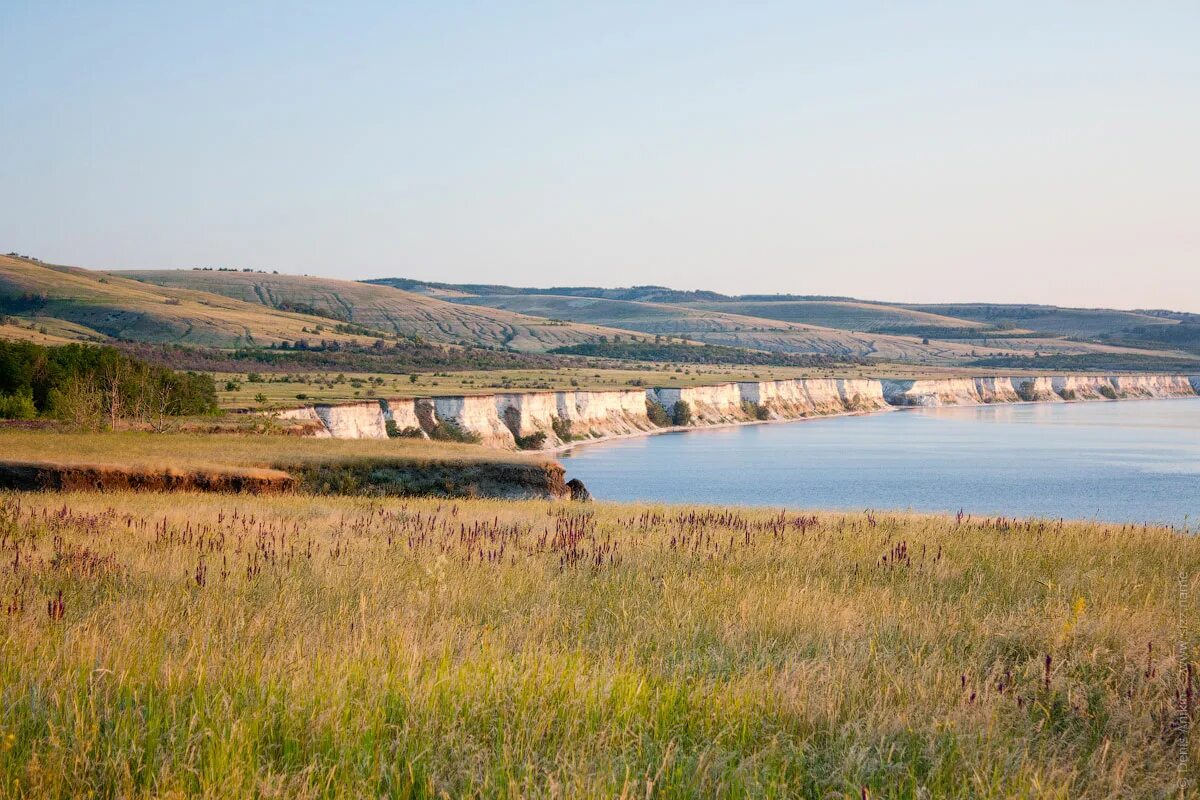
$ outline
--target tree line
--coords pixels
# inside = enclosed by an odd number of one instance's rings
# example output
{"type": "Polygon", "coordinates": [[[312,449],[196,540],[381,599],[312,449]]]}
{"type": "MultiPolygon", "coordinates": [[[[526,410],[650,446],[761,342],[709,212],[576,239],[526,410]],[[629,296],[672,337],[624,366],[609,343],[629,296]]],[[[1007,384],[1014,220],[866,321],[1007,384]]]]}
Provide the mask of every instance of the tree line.
{"type": "Polygon", "coordinates": [[[53,418],[83,429],[95,430],[133,423],[163,428],[168,417],[216,413],[218,409],[215,385],[210,375],[191,372],[180,372],[131,357],[111,347],[76,344],[45,346],[26,342],[0,341],[0,418],[16,419],[53,418]]]}

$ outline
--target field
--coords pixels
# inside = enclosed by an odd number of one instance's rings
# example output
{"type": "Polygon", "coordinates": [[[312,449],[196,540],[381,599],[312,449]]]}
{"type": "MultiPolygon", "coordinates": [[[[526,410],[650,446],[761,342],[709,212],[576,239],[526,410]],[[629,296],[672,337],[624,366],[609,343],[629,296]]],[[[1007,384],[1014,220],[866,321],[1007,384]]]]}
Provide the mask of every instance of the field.
{"type": "Polygon", "coordinates": [[[1200,742],[1190,731],[1192,690],[1181,655],[1193,647],[1200,541],[1165,530],[931,517],[478,501],[384,501],[321,497],[252,498],[211,495],[0,495],[0,594],[7,608],[0,660],[0,796],[25,796],[570,797],[799,796],[818,797],[1175,797],[1195,786],[1200,742]]]}

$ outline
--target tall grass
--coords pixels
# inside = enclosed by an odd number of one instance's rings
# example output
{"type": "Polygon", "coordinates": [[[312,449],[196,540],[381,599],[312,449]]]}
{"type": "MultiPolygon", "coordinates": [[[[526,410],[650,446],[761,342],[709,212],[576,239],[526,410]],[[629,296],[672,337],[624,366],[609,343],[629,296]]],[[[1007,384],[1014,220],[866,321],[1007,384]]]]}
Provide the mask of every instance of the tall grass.
{"type": "Polygon", "coordinates": [[[1162,797],[1184,794],[1199,776],[1185,648],[1192,645],[1200,541],[1172,532],[1084,524],[865,514],[809,515],[748,510],[477,501],[377,501],[328,497],[246,498],[205,495],[0,495],[0,771],[0,795],[16,797],[199,795],[215,796],[900,797],[1162,797]]]}

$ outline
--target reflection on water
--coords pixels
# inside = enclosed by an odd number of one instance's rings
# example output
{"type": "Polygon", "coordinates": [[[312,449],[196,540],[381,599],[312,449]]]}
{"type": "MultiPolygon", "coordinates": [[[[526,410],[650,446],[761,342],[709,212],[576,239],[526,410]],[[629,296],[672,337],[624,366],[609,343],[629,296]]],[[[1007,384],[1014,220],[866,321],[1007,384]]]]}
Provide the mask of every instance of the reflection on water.
{"type": "Polygon", "coordinates": [[[919,410],[670,434],[581,446],[564,457],[569,476],[582,478],[596,498],[848,509],[887,508],[1047,517],[1088,518],[1126,522],[1162,522],[1196,528],[1200,517],[1200,399],[1011,405],[919,410]]]}

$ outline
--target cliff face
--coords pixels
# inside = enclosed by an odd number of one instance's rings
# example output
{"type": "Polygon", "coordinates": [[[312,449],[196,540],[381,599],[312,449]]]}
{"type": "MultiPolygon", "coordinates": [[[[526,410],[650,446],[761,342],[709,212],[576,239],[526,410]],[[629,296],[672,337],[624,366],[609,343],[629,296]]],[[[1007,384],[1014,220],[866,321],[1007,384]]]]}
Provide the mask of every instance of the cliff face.
{"type": "Polygon", "coordinates": [[[662,405],[669,413],[677,402],[686,402],[690,408],[694,423],[702,425],[717,425],[748,421],[752,417],[743,407],[740,383],[728,383],[719,385],[648,390],[647,398],[662,405]]]}
{"type": "Polygon", "coordinates": [[[406,398],[341,405],[320,405],[281,412],[280,418],[296,421],[317,436],[341,438],[386,438],[386,421],[393,421],[398,430],[427,437],[449,422],[490,448],[516,450],[520,439],[527,447],[541,439],[542,449],[556,448],[570,441],[607,438],[657,430],[647,415],[646,402],[658,403],[669,413],[678,401],[689,403],[694,427],[886,410],[892,407],[971,405],[1001,403],[1197,396],[1200,392],[1200,377],[1140,375],[1136,376],[1032,376],[894,380],[856,379],[804,379],[729,383],[711,386],[601,391],[558,391],[410,399],[406,398]]]}
{"type": "Polygon", "coordinates": [[[316,405],[316,412],[333,438],[360,439],[387,439],[383,410],[383,406],[377,401],[342,405],[316,405]]]}
{"type": "Polygon", "coordinates": [[[626,435],[653,429],[654,425],[648,420],[645,391],[636,389],[630,390],[558,392],[558,405],[559,417],[570,422],[572,436],[597,438],[608,435],[626,435]]]}
{"type": "Polygon", "coordinates": [[[306,406],[297,408],[288,409],[278,412],[277,419],[296,423],[294,427],[300,435],[311,436],[317,438],[331,438],[331,433],[313,406],[306,406]]]}
{"type": "Polygon", "coordinates": [[[422,426],[417,414],[416,407],[417,401],[413,398],[398,398],[385,400],[381,404],[381,408],[385,425],[389,421],[393,422],[398,432],[415,432],[422,437],[427,437],[427,433],[422,426]]]}
{"type": "Polygon", "coordinates": [[[1131,398],[1135,397],[1156,398],[1189,396],[1198,392],[1193,387],[1193,381],[1198,379],[1181,376],[1114,376],[1111,381],[1118,398],[1131,398]]]}
{"type": "Polygon", "coordinates": [[[465,432],[477,435],[484,446],[500,448],[514,448],[515,444],[512,433],[501,420],[497,413],[497,404],[494,396],[482,395],[480,396],[446,397],[437,397],[428,402],[432,405],[432,414],[422,414],[427,424],[431,421],[435,425],[449,421],[465,432]]]}

